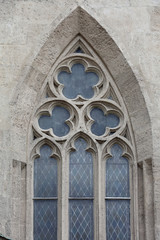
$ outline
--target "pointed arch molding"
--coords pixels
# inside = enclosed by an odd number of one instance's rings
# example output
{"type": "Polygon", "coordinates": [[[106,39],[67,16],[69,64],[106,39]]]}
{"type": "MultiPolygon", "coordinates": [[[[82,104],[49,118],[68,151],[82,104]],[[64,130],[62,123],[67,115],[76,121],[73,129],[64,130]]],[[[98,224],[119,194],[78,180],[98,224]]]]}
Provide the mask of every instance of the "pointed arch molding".
{"type": "Polygon", "coordinates": [[[152,148],[151,125],[147,107],[144,98],[137,80],[132,70],[126,61],[122,53],[116,44],[106,31],[97,21],[84,10],[82,8],[78,7],[53,30],[48,39],[42,47],[30,68],[30,70],[24,81],[19,86],[16,92],[14,106],[20,110],[15,114],[21,114],[24,116],[18,121],[22,121],[23,127],[26,123],[26,131],[30,124],[31,114],[32,116],[34,107],[39,105],[39,96],[43,85],[47,76],[53,65],[56,61],[60,54],[62,54],[65,49],[72,40],[79,34],[84,38],[89,45],[91,45],[94,50],[108,69],[114,81],[117,86],[127,108],[134,134],[137,152],[137,160],[142,161],[146,159],[152,158],[152,148]]]}

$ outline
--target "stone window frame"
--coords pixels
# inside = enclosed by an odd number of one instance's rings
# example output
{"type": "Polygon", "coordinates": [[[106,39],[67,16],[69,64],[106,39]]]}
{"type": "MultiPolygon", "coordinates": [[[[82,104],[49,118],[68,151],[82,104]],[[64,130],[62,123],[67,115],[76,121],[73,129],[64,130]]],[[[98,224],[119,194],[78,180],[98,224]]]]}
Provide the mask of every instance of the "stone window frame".
{"type": "MultiPolygon", "coordinates": [[[[104,65],[101,60],[83,38],[79,35],[73,40],[61,55],[54,65],[49,74],[41,92],[41,97],[42,99],[34,115],[34,118],[32,123],[34,143],[33,143],[31,155],[32,160],[39,156],[39,149],[43,144],[47,144],[57,150],[52,153],[56,158],[63,162],[63,159],[69,158],[69,151],[64,153],[64,148],[70,149],[74,146],[68,146],[69,142],[70,141],[78,136],[83,137],[89,144],[88,139],[94,143],[98,153],[98,145],[104,145],[103,148],[102,154],[99,153],[98,162],[101,157],[102,161],[103,165],[110,155],[110,149],[114,142],[118,143],[124,148],[124,156],[126,156],[130,164],[130,180],[131,204],[131,240],[134,239],[134,229],[136,218],[133,213],[137,211],[137,207],[136,176],[135,153],[134,139],[133,136],[131,126],[123,100],[108,70],[104,65]],[[53,73],[55,77],[61,69],[65,69],[69,66],[68,62],[72,64],[78,62],[83,64],[85,63],[84,59],[89,59],[88,61],[93,62],[93,58],[96,59],[97,66],[92,66],[91,69],[98,73],[101,78],[100,82],[104,85],[100,94],[96,93],[92,99],[81,109],[82,98],[78,98],[74,101],[79,107],[73,107],[72,100],[71,101],[62,96],[61,87],[57,87],[57,79],[55,79],[55,89],[53,85],[53,73]],[[82,131],[88,132],[90,127],[90,122],[86,124],[86,129],[83,125],[83,131],[78,123],[82,117],[83,119],[87,113],[86,108],[88,104],[88,111],[98,104],[97,102],[100,100],[103,108],[103,101],[99,98],[104,95],[108,98],[110,93],[112,93],[112,95],[117,102],[114,107],[117,107],[120,111],[116,109],[112,109],[112,112],[117,114],[126,125],[123,130],[123,135],[127,135],[126,139],[118,134],[114,133],[114,138],[108,141],[105,135],[101,137],[97,137],[93,140],[92,134],[87,134],[82,131]],[[78,135],[74,133],[69,134],[69,136],[59,137],[55,136],[51,130],[47,131],[42,131],[38,125],[38,120],[39,116],[45,113],[51,114],[51,111],[57,103],[61,106],[66,106],[67,110],[69,110],[71,115],[69,125],[71,128],[75,125],[74,131],[78,131],[78,135]],[[73,50],[77,48],[79,45],[87,54],[72,54],[73,50]],[[109,79],[109,83],[105,83],[105,78],[109,79]],[[110,90],[106,94],[106,87],[110,90]],[[79,116],[82,109],[81,118],[79,116]],[[46,93],[49,98],[46,98],[46,93]],[[120,103],[121,108],[118,108],[120,103]],[[135,183],[133,188],[133,182],[135,183]]],[[[68,198],[66,196],[66,185],[65,188],[63,183],[69,178],[65,177],[60,181],[58,198],[61,199],[59,203],[62,207],[62,213],[59,209],[57,214],[62,216],[61,223],[58,217],[58,239],[66,239],[66,231],[62,232],[69,227],[66,219],[68,219],[68,212],[67,204],[64,200],[68,202],[68,198]],[[61,197],[63,193],[64,197],[61,197]]],[[[96,240],[100,239],[99,234],[101,231],[103,238],[106,234],[104,224],[104,215],[103,217],[103,221],[95,220],[95,226],[100,225],[102,226],[95,229],[94,235],[96,240]]],[[[61,171],[63,177],[64,173],[64,168],[66,173],[69,165],[64,167],[62,162],[61,171]]],[[[98,220],[103,212],[101,209],[96,215],[98,214],[98,220]]],[[[105,177],[103,172],[102,182],[105,183],[105,177]]],[[[31,208],[33,213],[33,204],[30,203],[31,208]]],[[[31,191],[33,196],[33,186],[31,186],[31,191]]],[[[103,190],[101,195],[105,194],[103,190]]],[[[95,178],[99,179],[100,175],[95,178]]],[[[99,182],[99,190],[100,188],[100,180],[99,182]]],[[[102,208],[104,211],[104,203],[102,208]]],[[[105,190],[105,187],[102,188],[105,190]]],[[[32,179],[33,181],[33,174],[32,179]]]]}
{"type": "Polygon", "coordinates": [[[119,48],[124,44],[116,36],[113,29],[107,27],[107,22],[99,21],[96,13],[91,6],[87,5],[85,9],[79,6],[68,9],[65,16],[62,14],[50,25],[50,29],[46,35],[40,35],[34,49],[25,62],[24,68],[21,69],[19,78],[11,99],[10,105],[12,132],[12,138],[11,142],[12,150],[12,158],[13,162],[12,167],[12,186],[13,190],[11,199],[13,207],[11,215],[12,223],[12,238],[26,238],[26,240],[32,240],[32,202],[31,198],[32,190],[32,164],[33,160],[30,153],[32,152],[34,146],[33,141],[33,133],[32,129],[33,121],[37,108],[43,101],[44,88],[46,85],[46,79],[50,70],[56,62],[58,58],[67,47],[77,36],[81,35],[87,41],[88,45],[92,46],[97,54],[99,56],[113,78],[116,85],[119,91],[120,99],[122,95],[131,124],[132,131],[134,135],[135,148],[133,152],[135,161],[133,167],[134,174],[133,179],[134,186],[136,188],[135,204],[135,208],[134,234],[133,239],[137,240],[141,239],[146,240],[154,239],[159,233],[159,208],[157,204],[159,197],[157,193],[159,185],[155,185],[154,181],[157,177],[156,167],[157,157],[154,150],[156,141],[153,132],[151,118],[148,109],[150,102],[146,95],[146,90],[142,87],[143,77],[139,75],[139,70],[132,63],[132,58],[126,52],[126,48],[119,48]],[[15,199],[15,191],[17,194],[15,199]]]}

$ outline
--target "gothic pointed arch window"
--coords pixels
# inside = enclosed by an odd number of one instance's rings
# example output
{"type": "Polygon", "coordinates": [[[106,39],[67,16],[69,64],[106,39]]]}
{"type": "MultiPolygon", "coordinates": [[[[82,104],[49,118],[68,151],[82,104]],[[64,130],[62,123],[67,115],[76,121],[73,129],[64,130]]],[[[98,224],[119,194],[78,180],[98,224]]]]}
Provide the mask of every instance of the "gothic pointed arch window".
{"type": "Polygon", "coordinates": [[[130,123],[125,105],[112,77],[107,68],[95,52],[79,34],[68,46],[63,52],[53,66],[46,80],[40,102],[39,106],[34,117],[33,128],[33,139],[34,173],[33,206],[33,240],[40,240],[61,239],[78,240],[132,240],[134,229],[135,187],[132,182],[135,173],[134,169],[134,142],[130,123]]]}

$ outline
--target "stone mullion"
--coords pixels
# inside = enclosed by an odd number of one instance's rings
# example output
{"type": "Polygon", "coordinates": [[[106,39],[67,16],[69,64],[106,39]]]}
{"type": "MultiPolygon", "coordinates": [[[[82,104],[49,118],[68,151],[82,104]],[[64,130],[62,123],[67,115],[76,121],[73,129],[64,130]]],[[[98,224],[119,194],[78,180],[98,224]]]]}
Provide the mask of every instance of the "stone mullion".
{"type": "Polygon", "coordinates": [[[64,240],[69,239],[69,222],[68,217],[69,211],[68,207],[69,207],[68,199],[69,195],[69,154],[65,148],[61,148],[64,149],[61,151],[62,159],[62,170],[61,181],[62,187],[61,192],[62,190],[61,203],[61,217],[60,215],[61,221],[61,238],[59,239],[64,240]]]}
{"type": "Polygon", "coordinates": [[[142,240],[144,240],[139,238],[139,223],[138,206],[138,169],[137,164],[136,162],[132,163],[134,164],[130,163],[130,192],[131,200],[130,204],[131,208],[130,216],[131,224],[131,239],[142,240]]]}
{"type": "Polygon", "coordinates": [[[57,188],[58,190],[57,195],[58,193],[57,198],[57,235],[59,240],[61,240],[62,236],[62,197],[63,195],[62,190],[62,186],[61,188],[62,184],[62,160],[61,158],[57,160],[58,166],[58,188],[57,188]]]}
{"type": "Polygon", "coordinates": [[[21,240],[20,235],[21,225],[20,227],[21,221],[21,162],[16,160],[13,160],[12,177],[12,235],[13,239],[17,240],[21,240]]]}
{"type": "Polygon", "coordinates": [[[26,180],[27,178],[26,185],[26,194],[27,192],[26,201],[26,240],[32,240],[33,238],[33,178],[33,165],[35,164],[27,164],[26,169],[26,180]]]}
{"type": "Polygon", "coordinates": [[[141,240],[145,240],[145,227],[144,210],[144,187],[143,182],[144,184],[143,167],[143,162],[142,162],[138,164],[138,169],[137,167],[138,173],[138,212],[139,228],[139,239],[141,240]]]}
{"type": "MultiPolygon", "coordinates": [[[[94,210],[94,240],[98,240],[99,239],[100,225],[100,217],[101,213],[100,204],[100,196],[101,188],[100,184],[101,180],[100,178],[101,176],[100,171],[101,171],[100,154],[98,151],[94,156],[94,170],[93,174],[94,178],[94,210]]],[[[98,148],[100,146],[97,146],[97,150],[98,148]]]]}
{"type": "MultiPolygon", "coordinates": [[[[157,154],[157,157],[155,153],[154,154],[153,162],[154,161],[153,169],[153,173],[154,189],[154,222],[155,240],[159,240],[160,238],[160,175],[159,152],[157,154]]],[[[159,151],[159,141],[157,144],[158,148],[157,150],[159,151]]]]}
{"type": "Polygon", "coordinates": [[[26,165],[25,163],[21,163],[21,192],[20,209],[21,213],[20,218],[21,222],[20,229],[20,238],[21,240],[25,240],[26,238],[26,165]]]}
{"type": "Polygon", "coordinates": [[[101,145],[99,145],[98,148],[98,160],[99,168],[98,177],[99,183],[98,181],[99,187],[99,193],[98,191],[99,197],[98,195],[99,203],[99,216],[98,214],[99,222],[99,226],[98,230],[99,238],[97,239],[102,240],[104,240],[104,236],[106,236],[106,216],[105,199],[105,176],[106,164],[106,160],[104,159],[102,154],[103,150],[101,145]]]}
{"type": "Polygon", "coordinates": [[[149,240],[153,239],[154,240],[154,218],[153,211],[154,213],[153,204],[153,182],[152,165],[151,161],[150,159],[143,162],[143,174],[144,192],[144,203],[145,221],[145,240],[149,240]]]}

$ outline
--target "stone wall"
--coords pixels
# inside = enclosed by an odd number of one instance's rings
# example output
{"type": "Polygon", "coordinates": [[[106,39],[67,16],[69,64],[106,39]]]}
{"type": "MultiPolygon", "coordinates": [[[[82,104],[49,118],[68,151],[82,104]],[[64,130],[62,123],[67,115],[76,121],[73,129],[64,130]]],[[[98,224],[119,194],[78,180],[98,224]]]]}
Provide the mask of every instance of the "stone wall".
{"type": "MultiPolygon", "coordinates": [[[[0,178],[0,232],[6,236],[19,240],[25,239],[25,234],[26,228],[30,223],[24,221],[26,212],[25,207],[27,203],[23,200],[31,197],[26,195],[26,180],[27,169],[26,165],[28,157],[28,134],[32,112],[33,104],[41,87],[47,71],[48,64],[40,65],[44,62],[40,58],[48,52],[44,47],[57,26],[68,16],[79,6],[97,21],[102,28],[115,42],[131,67],[135,76],[144,100],[143,107],[136,102],[134,107],[134,100],[138,98],[135,91],[135,99],[128,98],[127,102],[133,102],[132,108],[139,107],[139,113],[141,113],[137,124],[137,112],[132,111],[132,121],[134,126],[141,123],[141,127],[137,130],[138,147],[142,142],[144,147],[140,149],[142,160],[144,152],[145,163],[142,171],[145,177],[144,186],[149,193],[142,196],[145,200],[145,215],[147,224],[153,228],[156,240],[160,240],[160,162],[159,158],[160,154],[159,142],[160,136],[160,64],[160,2],[157,0],[104,0],[97,1],[93,0],[71,0],[67,1],[39,0],[26,1],[16,0],[0,0],[0,7],[0,94],[1,98],[0,125],[0,167],[1,171],[0,178]],[[148,110],[149,116],[143,113],[144,106],[148,110]],[[153,209],[152,205],[154,205],[154,219],[149,218],[153,213],[153,209]],[[152,133],[152,138],[150,144],[146,139],[151,138],[150,130],[152,133]],[[39,72],[39,76],[35,70],[35,63],[39,72]],[[154,187],[150,184],[153,178],[154,187]]],[[[48,55],[48,62],[52,62],[63,48],[53,37],[51,45],[55,51],[48,55]]],[[[70,27],[66,24],[66,35],[57,32],[58,35],[65,38],[77,31],[77,25],[70,27]]],[[[145,235],[145,240],[152,240],[147,230],[146,228],[145,235]]],[[[121,60],[118,67],[121,68],[121,60]]],[[[140,170],[143,165],[140,163],[140,170]]],[[[104,39],[101,44],[105,44],[104,39]]],[[[71,22],[69,17],[68,24],[71,22]]],[[[99,32],[93,32],[93,35],[99,32]]]]}

